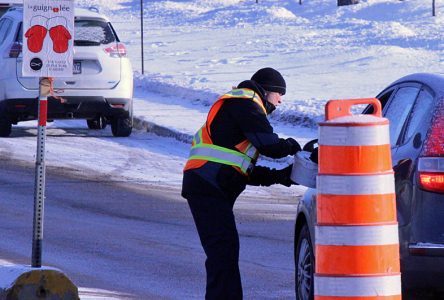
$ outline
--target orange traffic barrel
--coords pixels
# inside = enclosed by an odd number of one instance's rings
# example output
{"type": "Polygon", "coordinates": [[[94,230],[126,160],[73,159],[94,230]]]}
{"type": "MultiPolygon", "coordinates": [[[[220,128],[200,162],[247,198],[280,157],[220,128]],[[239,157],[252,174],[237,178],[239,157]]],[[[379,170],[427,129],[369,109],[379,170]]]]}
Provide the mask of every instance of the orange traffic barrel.
{"type": "Polygon", "coordinates": [[[318,300],[348,299],[346,300],[401,299],[401,280],[399,254],[399,243],[394,181],[390,152],[389,121],[383,117],[380,101],[374,98],[367,99],[331,100],[326,105],[326,121],[319,124],[319,165],[317,181],[317,222],[315,228],[315,238],[316,258],[314,296],[318,300]],[[373,114],[353,114],[350,109],[357,104],[369,104],[373,106],[373,114]]]}

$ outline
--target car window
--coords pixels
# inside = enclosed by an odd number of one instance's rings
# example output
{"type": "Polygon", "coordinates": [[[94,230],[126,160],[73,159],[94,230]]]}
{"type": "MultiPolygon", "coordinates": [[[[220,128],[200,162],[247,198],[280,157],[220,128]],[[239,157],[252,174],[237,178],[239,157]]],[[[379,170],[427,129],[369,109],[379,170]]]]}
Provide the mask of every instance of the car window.
{"type": "Polygon", "coordinates": [[[387,92],[380,96],[378,96],[378,99],[381,103],[382,108],[384,108],[390,98],[390,97],[392,94],[394,90],[391,90],[387,92]]]}
{"type": "Polygon", "coordinates": [[[427,90],[422,89],[411,111],[410,117],[406,125],[406,129],[403,140],[403,143],[408,141],[414,134],[416,132],[419,125],[422,121],[424,121],[429,113],[433,103],[434,98],[427,90]]]}
{"type": "Polygon", "coordinates": [[[392,146],[396,145],[399,138],[400,133],[412,107],[417,96],[419,91],[419,87],[400,87],[396,92],[396,93],[389,103],[384,112],[384,116],[389,119],[390,123],[390,142],[392,146]]]}
{"type": "Polygon", "coordinates": [[[104,44],[108,44],[117,40],[112,29],[111,28],[109,23],[105,21],[93,20],[77,19],[75,21],[74,46],[91,46],[104,44]]]}
{"type": "Polygon", "coordinates": [[[9,19],[2,19],[0,22],[0,46],[4,42],[11,29],[12,21],[9,19]]]}
{"type": "MultiPolygon", "coordinates": [[[[382,106],[383,110],[387,102],[392,94],[394,90],[394,89],[391,90],[381,95],[377,96],[377,98],[380,102],[381,104],[381,108],[382,106]]],[[[374,110],[372,105],[367,105],[362,112],[362,114],[373,114],[374,110]]]]}

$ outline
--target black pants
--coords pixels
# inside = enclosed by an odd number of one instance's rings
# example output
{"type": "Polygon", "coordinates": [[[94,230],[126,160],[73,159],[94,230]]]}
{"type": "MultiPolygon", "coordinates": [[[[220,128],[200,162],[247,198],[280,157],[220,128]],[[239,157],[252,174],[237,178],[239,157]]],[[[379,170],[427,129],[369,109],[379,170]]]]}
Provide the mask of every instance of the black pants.
{"type": "Polygon", "coordinates": [[[206,299],[222,299],[227,300],[242,299],[243,296],[239,268],[238,264],[239,258],[239,239],[233,212],[233,206],[236,198],[227,196],[223,191],[194,174],[185,174],[183,184],[185,193],[182,194],[188,201],[202,245],[207,257],[205,264],[207,274],[206,299]]]}

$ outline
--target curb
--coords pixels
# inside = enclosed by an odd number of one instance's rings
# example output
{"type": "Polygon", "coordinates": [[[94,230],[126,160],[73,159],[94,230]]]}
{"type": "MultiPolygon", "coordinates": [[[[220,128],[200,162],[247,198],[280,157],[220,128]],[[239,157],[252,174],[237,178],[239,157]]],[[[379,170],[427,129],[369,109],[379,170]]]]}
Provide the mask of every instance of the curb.
{"type": "MultiPolygon", "coordinates": [[[[149,121],[143,120],[137,117],[133,117],[133,127],[138,130],[143,130],[150,133],[163,137],[168,137],[173,138],[181,142],[184,142],[191,145],[193,137],[191,134],[183,133],[157,124],[149,121]]],[[[283,163],[288,162],[286,158],[277,159],[269,158],[263,155],[262,159],[266,161],[273,162],[278,162],[283,163]]]]}
{"type": "Polygon", "coordinates": [[[29,266],[11,265],[0,266],[0,300],[32,300],[37,299],[66,300],[79,300],[78,289],[66,275],[58,269],[46,267],[38,268],[33,268],[29,266]]]}
{"type": "Polygon", "coordinates": [[[155,134],[159,136],[166,137],[170,137],[174,138],[179,141],[187,143],[191,143],[193,136],[189,134],[179,132],[163,126],[161,126],[152,122],[143,120],[139,118],[135,117],[133,117],[133,124],[134,128],[155,134]]]}

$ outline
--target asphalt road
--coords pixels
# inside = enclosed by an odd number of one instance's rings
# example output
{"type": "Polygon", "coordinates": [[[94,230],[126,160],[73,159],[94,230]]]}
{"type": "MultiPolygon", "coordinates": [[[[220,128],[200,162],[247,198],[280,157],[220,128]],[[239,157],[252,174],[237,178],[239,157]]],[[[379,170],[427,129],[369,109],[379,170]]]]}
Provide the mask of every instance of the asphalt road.
{"type": "MultiPolygon", "coordinates": [[[[178,190],[161,188],[154,185],[130,185],[119,182],[69,177],[66,170],[47,169],[43,251],[43,265],[60,268],[82,290],[101,289],[119,299],[203,299],[205,283],[204,256],[186,201],[181,198],[178,190]]],[[[240,198],[235,207],[241,242],[241,269],[245,299],[294,299],[293,242],[293,223],[295,203],[288,199],[254,199],[240,198]]],[[[34,170],[32,166],[22,166],[15,161],[0,160],[0,258],[20,264],[29,265],[31,260],[34,180],[34,170]]]]}

